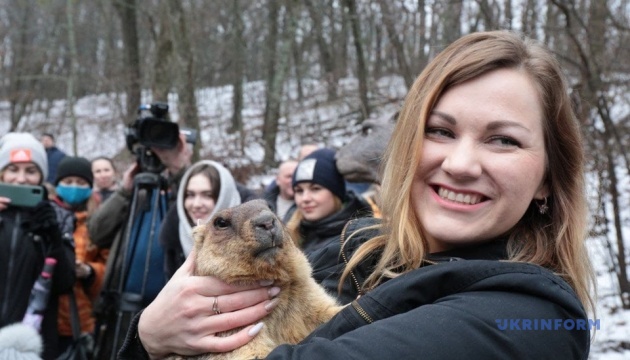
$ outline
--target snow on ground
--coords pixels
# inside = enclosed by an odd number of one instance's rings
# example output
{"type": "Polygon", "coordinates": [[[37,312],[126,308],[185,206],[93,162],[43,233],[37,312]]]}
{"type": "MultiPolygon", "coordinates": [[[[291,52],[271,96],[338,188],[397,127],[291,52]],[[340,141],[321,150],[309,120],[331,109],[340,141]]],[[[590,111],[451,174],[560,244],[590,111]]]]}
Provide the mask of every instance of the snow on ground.
{"type": "MultiPolygon", "coordinates": [[[[239,134],[227,134],[231,113],[231,87],[227,86],[198,90],[197,95],[202,130],[201,137],[205,150],[202,155],[219,159],[231,168],[252,164],[259,164],[263,158],[263,147],[260,141],[262,118],[264,111],[264,82],[253,82],[246,85],[245,90],[243,115],[246,137],[242,142],[239,134]]],[[[296,156],[299,145],[306,141],[337,148],[343,145],[358,128],[354,123],[357,114],[353,112],[360,100],[351,95],[332,102],[326,100],[325,91],[316,81],[304,81],[304,100],[298,102],[294,84],[289,84],[289,105],[284,107],[277,139],[277,160],[283,160],[296,156]]],[[[590,359],[597,360],[630,359],[630,310],[621,311],[619,298],[615,293],[616,279],[611,270],[611,261],[603,239],[589,239],[588,244],[597,276],[598,292],[596,307],[596,316],[600,321],[600,328],[594,337],[590,359]]],[[[126,151],[124,125],[120,115],[124,106],[124,97],[116,94],[99,94],[85,97],[78,100],[74,109],[78,126],[77,146],[79,155],[89,158],[101,155],[112,157],[126,151]]],[[[71,154],[73,145],[69,119],[65,118],[65,102],[58,100],[53,103],[46,115],[40,112],[28,116],[22,123],[19,130],[32,132],[37,136],[44,132],[51,132],[57,135],[58,147],[71,154]]],[[[376,85],[373,96],[380,105],[376,111],[381,114],[396,111],[404,94],[401,78],[382,78],[376,85]]],[[[0,103],[0,135],[9,129],[9,103],[0,103]]],[[[274,175],[265,173],[252,176],[247,183],[251,187],[262,187],[272,179],[274,175]]],[[[356,80],[344,79],[340,84],[340,93],[345,94],[356,94],[356,80]]],[[[172,120],[177,121],[178,117],[175,97],[170,97],[172,120]]],[[[144,94],[144,102],[150,102],[149,94],[144,94]]],[[[630,232],[626,229],[626,240],[630,232]]]]}

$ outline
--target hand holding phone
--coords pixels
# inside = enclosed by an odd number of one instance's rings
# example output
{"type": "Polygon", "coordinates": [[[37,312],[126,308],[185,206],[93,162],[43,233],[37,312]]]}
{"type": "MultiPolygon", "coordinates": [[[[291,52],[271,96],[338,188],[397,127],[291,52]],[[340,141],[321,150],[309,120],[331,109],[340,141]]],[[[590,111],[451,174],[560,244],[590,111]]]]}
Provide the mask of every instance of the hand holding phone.
{"type": "Polygon", "coordinates": [[[0,196],[0,211],[2,211],[6,209],[9,206],[11,199],[6,197],[0,196]]]}
{"type": "Polygon", "coordinates": [[[5,183],[0,183],[0,210],[2,210],[9,206],[33,207],[44,199],[45,191],[42,186],[24,185],[9,184],[5,183]]]}

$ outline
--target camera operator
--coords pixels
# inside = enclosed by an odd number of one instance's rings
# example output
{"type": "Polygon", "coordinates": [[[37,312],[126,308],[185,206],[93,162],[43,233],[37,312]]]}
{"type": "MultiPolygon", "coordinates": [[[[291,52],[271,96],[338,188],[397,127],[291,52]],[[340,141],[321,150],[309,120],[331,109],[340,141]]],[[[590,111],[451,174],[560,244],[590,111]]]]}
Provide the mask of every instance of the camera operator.
{"type": "MultiPolygon", "coordinates": [[[[143,209],[138,208],[130,209],[133,205],[134,179],[139,174],[148,172],[162,174],[168,184],[167,189],[162,189],[158,191],[168,193],[168,205],[169,209],[163,222],[167,221],[169,217],[177,219],[177,213],[175,203],[180,182],[187,169],[191,166],[192,150],[191,142],[184,133],[180,133],[173,146],[151,146],[151,141],[160,139],[149,139],[143,138],[142,131],[138,131],[140,140],[128,141],[128,148],[137,155],[137,161],[130,165],[123,174],[120,187],[93,213],[88,223],[88,230],[93,243],[102,248],[110,248],[110,254],[124,253],[127,235],[125,230],[127,223],[143,209]],[[140,150],[131,146],[139,144],[145,146],[140,150]],[[147,150],[151,153],[149,157],[145,157],[147,150]]],[[[117,290],[129,274],[122,274],[125,260],[122,256],[109,256],[104,284],[104,290],[95,308],[99,322],[106,333],[111,323],[111,314],[117,310],[117,290]]],[[[96,352],[97,359],[110,359],[118,349],[113,349],[110,345],[110,335],[105,335],[103,345],[97,347],[106,353],[96,352]]],[[[256,198],[256,194],[242,185],[237,183],[237,189],[243,202],[256,198]]],[[[179,257],[171,259],[164,259],[165,264],[164,273],[158,275],[167,275],[166,264],[179,264],[179,257]]],[[[167,236],[162,234],[162,226],[159,227],[160,237],[167,236]]],[[[143,197],[144,193],[140,192],[138,196],[143,197]]],[[[127,329],[125,325],[122,334],[127,329]]],[[[146,133],[154,134],[150,130],[146,133]]],[[[165,253],[165,257],[171,256],[165,253]]]]}

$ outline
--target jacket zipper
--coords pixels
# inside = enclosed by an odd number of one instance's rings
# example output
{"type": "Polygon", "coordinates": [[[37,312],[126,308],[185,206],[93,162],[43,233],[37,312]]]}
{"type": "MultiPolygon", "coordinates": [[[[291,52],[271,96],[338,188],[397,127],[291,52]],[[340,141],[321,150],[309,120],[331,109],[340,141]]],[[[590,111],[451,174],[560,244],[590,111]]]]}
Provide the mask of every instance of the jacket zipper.
{"type": "Polygon", "coordinates": [[[7,300],[11,298],[9,295],[10,281],[12,277],[14,264],[14,254],[17,243],[18,232],[21,223],[21,219],[20,212],[17,212],[15,219],[14,227],[12,233],[9,257],[7,280],[5,284],[5,290],[4,292],[6,301],[3,302],[2,311],[2,318],[7,318],[7,309],[9,301],[7,300]]]}
{"type": "MultiPolygon", "coordinates": [[[[341,247],[340,252],[346,266],[348,265],[348,260],[346,255],[344,251],[345,241],[346,232],[349,225],[352,221],[348,221],[345,225],[343,229],[340,237],[341,247]]],[[[353,271],[351,271],[350,274],[355,287],[360,297],[363,293],[361,289],[353,271]]]]}
{"type": "Polygon", "coordinates": [[[373,320],[370,315],[366,312],[356,300],[354,300],[351,304],[353,308],[354,308],[364,321],[365,321],[369,324],[370,324],[374,321],[373,320]]]}

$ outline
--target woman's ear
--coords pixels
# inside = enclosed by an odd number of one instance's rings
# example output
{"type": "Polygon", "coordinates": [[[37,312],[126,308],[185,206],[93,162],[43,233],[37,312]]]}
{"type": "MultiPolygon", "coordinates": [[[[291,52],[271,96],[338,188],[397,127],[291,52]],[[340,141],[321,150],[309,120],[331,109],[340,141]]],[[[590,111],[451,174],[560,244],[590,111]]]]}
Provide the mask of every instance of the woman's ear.
{"type": "Polygon", "coordinates": [[[534,200],[542,200],[550,196],[549,186],[548,185],[546,181],[540,185],[538,189],[534,195],[534,200]]]}

